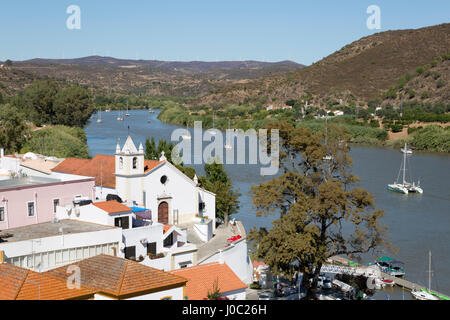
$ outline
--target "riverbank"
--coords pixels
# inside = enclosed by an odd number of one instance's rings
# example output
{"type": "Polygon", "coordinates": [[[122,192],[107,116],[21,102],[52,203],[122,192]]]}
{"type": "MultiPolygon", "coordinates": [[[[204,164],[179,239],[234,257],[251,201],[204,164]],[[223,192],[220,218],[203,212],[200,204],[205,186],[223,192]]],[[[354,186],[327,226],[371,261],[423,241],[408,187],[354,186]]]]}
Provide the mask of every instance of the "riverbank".
{"type": "MultiPolygon", "coordinates": [[[[384,210],[383,223],[388,226],[388,236],[399,252],[391,252],[379,253],[404,262],[406,274],[405,279],[422,285],[427,283],[426,271],[428,267],[427,255],[430,249],[433,253],[433,268],[434,274],[432,286],[440,292],[450,292],[450,280],[447,276],[450,272],[450,253],[448,247],[450,240],[448,229],[450,222],[448,211],[450,200],[448,192],[450,188],[450,172],[448,168],[449,154],[417,151],[412,157],[408,157],[410,172],[415,182],[419,177],[425,193],[421,195],[403,195],[386,191],[386,184],[394,182],[403,156],[399,151],[383,147],[366,147],[361,144],[356,144],[351,147],[350,155],[353,160],[352,172],[362,179],[357,185],[373,194],[377,209],[384,210]]],[[[152,114],[145,110],[130,111],[130,117],[125,118],[123,122],[117,122],[117,111],[102,115],[103,123],[99,124],[91,120],[85,129],[91,158],[97,154],[114,155],[117,139],[125,139],[129,132],[135,142],[144,142],[147,137],[154,137],[156,141],[162,139],[170,141],[172,132],[180,127],[163,123],[158,118],[159,110],[152,114]]],[[[249,193],[251,186],[266,182],[273,177],[267,176],[261,177],[259,165],[236,165],[224,165],[233,185],[241,194],[239,199],[241,206],[235,218],[243,223],[247,231],[255,227],[270,228],[276,216],[258,217],[249,193]]],[[[393,287],[389,293],[392,299],[402,299],[402,289],[393,287]]],[[[361,263],[373,262],[375,257],[371,255],[362,256],[361,263]]],[[[204,174],[202,165],[192,165],[200,175],[204,174]]],[[[193,130],[190,126],[191,135],[193,130]]]]}
{"type": "MultiPolygon", "coordinates": [[[[447,123],[443,125],[432,123],[421,126],[416,122],[405,128],[399,133],[393,133],[385,129],[382,125],[374,126],[374,122],[358,120],[353,117],[347,116],[329,118],[327,123],[343,127],[346,129],[350,137],[349,143],[365,146],[384,147],[394,149],[398,149],[407,143],[416,151],[450,153],[450,127],[447,123]]],[[[246,130],[251,129],[257,130],[265,127],[270,123],[284,120],[292,123],[292,119],[282,114],[277,116],[261,119],[249,119],[244,117],[226,118],[219,112],[215,115],[215,120],[213,124],[213,114],[200,109],[192,111],[188,111],[185,107],[179,105],[173,106],[163,107],[157,118],[167,124],[185,127],[192,127],[195,121],[201,121],[204,128],[210,128],[214,127],[220,130],[226,130],[229,124],[231,128],[246,130]]],[[[308,127],[314,132],[325,130],[325,119],[318,119],[310,118],[293,122],[296,127],[308,127]]],[[[242,115],[242,109],[241,113],[235,112],[242,115]]]]}

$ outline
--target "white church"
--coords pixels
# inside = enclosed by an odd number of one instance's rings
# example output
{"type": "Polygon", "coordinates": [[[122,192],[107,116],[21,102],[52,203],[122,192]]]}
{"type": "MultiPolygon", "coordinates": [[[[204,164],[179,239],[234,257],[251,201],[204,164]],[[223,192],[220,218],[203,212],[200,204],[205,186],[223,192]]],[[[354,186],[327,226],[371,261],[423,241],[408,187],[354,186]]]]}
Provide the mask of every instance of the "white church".
{"type": "Polygon", "coordinates": [[[152,221],[172,225],[182,225],[199,222],[199,220],[210,221],[212,230],[214,234],[216,216],[215,195],[199,186],[197,176],[192,180],[168,161],[162,153],[160,161],[144,160],[145,153],[142,144],[137,149],[130,135],[121,149],[118,142],[114,156],[99,155],[90,160],[85,160],[68,158],[53,169],[54,174],[58,174],[63,178],[68,179],[72,176],[96,177],[96,192],[97,200],[104,200],[108,194],[118,195],[125,204],[152,210],[152,221]]]}

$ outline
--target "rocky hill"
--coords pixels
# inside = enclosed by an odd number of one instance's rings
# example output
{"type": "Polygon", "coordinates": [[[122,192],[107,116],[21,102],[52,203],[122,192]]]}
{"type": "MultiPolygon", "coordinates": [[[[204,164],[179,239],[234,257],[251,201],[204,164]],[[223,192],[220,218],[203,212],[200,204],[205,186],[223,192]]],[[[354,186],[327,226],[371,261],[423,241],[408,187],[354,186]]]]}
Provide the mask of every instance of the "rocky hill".
{"type": "MultiPolygon", "coordinates": [[[[360,102],[378,98],[392,86],[396,85],[399,78],[408,73],[414,74],[417,68],[429,64],[440,56],[445,55],[449,52],[450,36],[450,23],[413,30],[388,31],[365,37],[346,46],[318,62],[301,70],[292,72],[282,75],[268,76],[243,84],[234,84],[195,101],[196,104],[260,103],[267,104],[282,104],[289,99],[298,99],[306,94],[312,95],[315,103],[325,105],[331,100],[342,99],[344,103],[349,101],[360,102]]],[[[434,101],[448,101],[448,90],[429,90],[430,98],[434,101]]],[[[439,68],[442,75],[441,81],[448,81],[448,67],[445,63],[439,68]]]]}

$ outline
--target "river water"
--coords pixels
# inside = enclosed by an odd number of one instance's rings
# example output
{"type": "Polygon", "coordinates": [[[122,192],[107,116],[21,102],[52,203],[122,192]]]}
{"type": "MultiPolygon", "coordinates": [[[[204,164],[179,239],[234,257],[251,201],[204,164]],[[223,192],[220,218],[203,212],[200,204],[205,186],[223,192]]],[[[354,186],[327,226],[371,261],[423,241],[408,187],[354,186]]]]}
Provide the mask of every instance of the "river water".
{"type": "MultiPolygon", "coordinates": [[[[410,172],[415,180],[420,179],[424,194],[403,195],[386,191],[386,185],[395,181],[404,155],[397,150],[357,146],[353,146],[350,154],[353,159],[353,172],[362,179],[358,185],[374,194],[376,207],[386,212],[383,223],[388,226],[388,234],[393,245],[399,249],[397,254],[386,252],[389,256],[405,263],[406,279],[423,285],[428,284],[428,251],[432,251],[432,267],[433,273],[432,288],[445,294],[450,294],[450,221],[450,158],[448,154],[416,153],[408,158],[410,172]]],[[[129,132],[137,147],[141,142],[145,146],[145,139],[154,137],[156,141],[160,139],[170,140],[172,132],[179,127],[165,124],[157,119],[158,111],[152,114],[145,110],[134,110],[121,122],[116,121],[117,111],[102,113],[102,124],[92,121],[85,128],[90,156],[104,154],[113,155],[119,137],[122,146],[129,132]]],[[[225,165],[226,169],[235,188],[239,188],[240,196],[240,209],[235,218],[242,221],[247,231],[254,227],[270,227],[274,217],[256,217],[256,211],[251,202],[250,187],[264,181],[268,181],[271,177],[261,177],[259,165],[225,165]]],[[[401,299],[403,295],[402,290],[391,290],[390,295],[392,299],[401,299]]],[[[203,165],[193,165],[199,174],[203,174],[203,165]]],[[[369,262],[373,258],[365,256],[362,262],[369,262]]],[[[204,142],[204,147],[209,143],[204,142]]]]}

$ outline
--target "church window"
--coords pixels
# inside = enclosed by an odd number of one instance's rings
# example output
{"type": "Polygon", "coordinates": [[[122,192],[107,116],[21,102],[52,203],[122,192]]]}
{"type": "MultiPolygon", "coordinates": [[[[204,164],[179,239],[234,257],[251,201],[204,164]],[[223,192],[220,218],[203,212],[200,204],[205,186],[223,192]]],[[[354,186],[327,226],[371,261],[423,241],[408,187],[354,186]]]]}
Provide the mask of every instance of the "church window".
{"type": "Polygon", "coordinates": [[[133,169],[136,169],[137,167],[137,157],[134,157],[133,160],[133,169]]]}
{"type": "Polygon", "coordinates": [[[120,157],[119,162],[119,168],[122,169],[123,169],[123,159],[124,158],[120,157]]]}
{"type": "Polygon", "coordinates": [[[166,184],[166,183],[168,179],[166,175],[163,175],[160,180],[160,181],[162,184],[166,184]]]}

